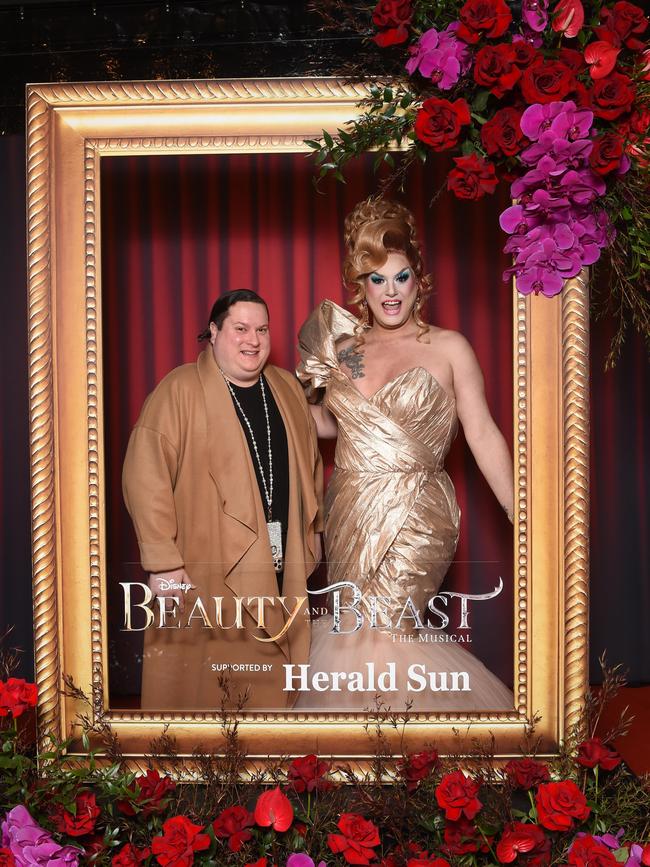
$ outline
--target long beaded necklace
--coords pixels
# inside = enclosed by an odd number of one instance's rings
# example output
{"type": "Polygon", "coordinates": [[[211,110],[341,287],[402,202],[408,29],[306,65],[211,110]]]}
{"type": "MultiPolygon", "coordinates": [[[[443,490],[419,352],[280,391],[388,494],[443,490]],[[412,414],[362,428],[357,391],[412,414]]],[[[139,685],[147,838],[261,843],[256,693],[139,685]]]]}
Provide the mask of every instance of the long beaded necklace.
{"type": "Polygon", "coordinates": [[[282,534],[281,521],[272,521],[273,483],[273,466],[271,442],[271,429],[266,394],[263,377],[260,375],[259,381],[266,423],[269,476],[268,485],[258,447],[251,424],[243,409],[231,384],[223,370],[219,368],[233,400],[248,430],[261,477],[267,509],[267,527],[275,571],[280,572],[283,568],[282,534]]]}

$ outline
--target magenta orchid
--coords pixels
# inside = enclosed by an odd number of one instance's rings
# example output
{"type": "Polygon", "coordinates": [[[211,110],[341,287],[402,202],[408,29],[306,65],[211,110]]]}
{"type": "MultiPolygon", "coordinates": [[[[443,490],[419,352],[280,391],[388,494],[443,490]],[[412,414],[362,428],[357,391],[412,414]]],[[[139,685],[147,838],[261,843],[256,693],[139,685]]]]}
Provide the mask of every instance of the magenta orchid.
{"type": "Polygon", "coordinates": [[[541,33],[548,26],[548,0],[523,0],[522,5],[522,19],[529,29],[535,33],[541,33]]]}
{"type": "Polygon", "coordinates": [[[417,44],[410,49],[411,55],[406,64],[407,71],[412,75],[417,69],[422,76],[429,79],[441,90],[449,90],[458,82],[460,75],[468,70],[471,60],[471,53],[467,45],[456,38],[454,34],[457,27],[450,25],[446,30],[439,32],[433,28],[426,31],[420,38],[417,44]]]}
{"type": "Polygon", "coordinates": [[[286,867],[327,867],[326,862],[320,861],[317,866],[311,857],[303,853],[294,853],[289,856],[286,863],[286,867]]]}
{"type": "Polygon", "coordinates": [[[2,834],[1,842],[3,847],[9,848],[17,867],[77,867],[83,851],[73,846],[62,846],[53,839],[51,835],[37,824],[24,806],[19,805],[7,813],[1,826],[2,834]]]}

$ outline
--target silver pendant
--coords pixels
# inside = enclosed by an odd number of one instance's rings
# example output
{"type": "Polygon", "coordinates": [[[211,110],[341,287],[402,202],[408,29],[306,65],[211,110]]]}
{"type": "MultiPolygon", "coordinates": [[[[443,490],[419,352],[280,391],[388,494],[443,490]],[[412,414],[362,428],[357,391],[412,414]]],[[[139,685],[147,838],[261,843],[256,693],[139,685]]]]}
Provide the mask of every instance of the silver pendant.
{"type": "Polygon", "coordinates": [[[281,522],[277,521],[268,521],[267,526],[272,556],[273,560],[274,568],[276,572],[281,572],[283,568],[282,532],[281,522]]]}

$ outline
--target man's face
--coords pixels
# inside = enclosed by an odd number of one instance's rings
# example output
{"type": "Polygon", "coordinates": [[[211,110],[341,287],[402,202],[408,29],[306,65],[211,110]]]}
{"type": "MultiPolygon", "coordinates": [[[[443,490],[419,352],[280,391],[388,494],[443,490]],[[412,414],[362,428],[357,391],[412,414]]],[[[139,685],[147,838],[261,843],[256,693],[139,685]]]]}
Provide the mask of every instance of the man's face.
{"type": "Polygon", "coordinates": [[[239,301],[231,306],[220,330],[212,322],[210,326],[213,351],[217,363],[228,379],[236,385],[249,386],[255,383],[268,359],[270,351],[270,340],[268,314],[264,305],[259,303],[239,301]]]}

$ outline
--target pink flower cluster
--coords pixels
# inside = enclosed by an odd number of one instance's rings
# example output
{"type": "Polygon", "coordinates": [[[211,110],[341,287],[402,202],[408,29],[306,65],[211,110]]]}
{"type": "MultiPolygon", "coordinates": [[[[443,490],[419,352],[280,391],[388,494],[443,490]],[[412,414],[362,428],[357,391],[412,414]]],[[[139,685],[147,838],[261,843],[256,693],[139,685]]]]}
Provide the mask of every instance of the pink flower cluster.
{"type": "Polygon", "coordinates": [[[412,76],[417,69],[422,76],[429,79],[441,90],[449,90],[458,82],[459,78],[467,72],[471,65],[471,52],[468,45],[464,42],[459,40],[456,35],[459,27],[459,22],[452,22],[445,30],[440,32],[433,28],[424,32],[416,44],[410,47],[411,56],[405,65],[408,72],[412,76]]]}
{"type": "MultiPolygon", "coordinates": [[[[506,209],[500,217],[500,225],[510,236],[503,250],[515,256],[514,266],[505,272],[504,280],[515,274],[519,291],[525,294],[540,292],[549,297],[559,293],[565,280],[577,275],[582,268],[596,262],[602,249],[613,241],[614,231],[607,215],[597,201],[606,191],[605,181],[590,168],[589,158],[593,145],[590,134],[594,116],[592,110],[578,108],[572,100],[531,105],[523,114],[520,123],[523,134],[532,142],[518,157],[529,170],[511,185],[511,195],[519,203],[506,209]]],[[[621,173],[629,168],[628,161],[618,169],[621,173]]]]}
{"type": "Polygon", "coordinates": [[[1,844],[9,850],[17,867],[77,867],[83,850],[70,846],[63,846],[56,842],[49,833],[38,825],[24,806],[20,805],[8,812],[1,826],[1,844]]]}

